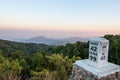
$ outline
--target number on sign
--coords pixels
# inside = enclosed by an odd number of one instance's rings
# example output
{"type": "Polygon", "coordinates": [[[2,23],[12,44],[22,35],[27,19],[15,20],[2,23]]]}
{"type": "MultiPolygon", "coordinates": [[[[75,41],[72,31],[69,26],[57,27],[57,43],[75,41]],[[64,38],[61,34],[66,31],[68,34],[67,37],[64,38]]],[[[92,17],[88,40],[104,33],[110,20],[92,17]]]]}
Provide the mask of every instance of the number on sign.
{"type": "Polygon", "coordinates": [[[93,46],[90,48],[91,50],[96,52],[97,51],[97,47],[93,46]]]}
{"type": "Polygon", "coordinates": [[[90,56],[90,60],[92,61],[96,61],[96,57],[90,56]]]}

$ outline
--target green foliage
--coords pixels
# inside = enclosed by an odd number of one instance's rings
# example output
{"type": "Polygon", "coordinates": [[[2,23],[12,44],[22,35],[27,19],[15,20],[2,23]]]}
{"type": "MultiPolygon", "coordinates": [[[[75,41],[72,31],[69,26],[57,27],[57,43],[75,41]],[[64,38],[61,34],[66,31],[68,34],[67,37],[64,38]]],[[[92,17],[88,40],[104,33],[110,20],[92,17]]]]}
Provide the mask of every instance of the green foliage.
{"type": "Polygon", "coordinates": [[[24,54],[28,53],[29,54],[33,54],[39,52],[45,53],[47,49],[48,50],[50,47],[50,46],[43,44],[27,43],[23,43],[15,42],[10,41],[0,40],[0,50],[3,50],[4,54],[5,52],[8,57],[9,57],[12,52],[20,51],[21,52],[24,54]]]}
{"type": "Polygon", "coordinates": [[[20,61],[19,61],[21,68],[22,66],[21,75],[21,79],[28,79],[29,78],[31,69],[30,70],[30,65],[28,65],[26,60],[24,59],[20,59],[20,61]]]}
{"type": "Polygon", "coordinates": [[[80,56],[82,60],[83,59],[89,58],[88,57],[88,43],[78,42],[74,43],[76,44],[71,44],[69,43],[64,46],[56,46],[49,48],[47,52],[50,53],[62,53],[70,58],[74,56],[80,56]]]}
{"type": "Polygon", "coordinates": [[[109,54],[109,61],[116,64],[120,65],[120,35],[105,35],[104,37],[108,39],[110,41],[109,54]]]}
{"type": "Polygon", "coordinates": [[[14,60],[11,62],[4,58],[5,57],[0,56],[1,61],[0,66],[0,80],[20,80],[21,76],[20,76],[22,68],[20,65],[18,60],[14,60]]]}
{"type": "MultiPolygon", "coordinates": [[[[88,58],[88,43],[78,42],[71,44],[69,43],[64,46],[50,46],[43,44],[24,43],[12,42],[10,41],[0,40],[0,80],[68,80],[72,70],[72,64],[77,60],[84,59],[88,58]]],[[[108,39],[110,41],[109,54],[109,61],[116,64],[120,65],[120,43],[120,35],[105,35],[104,37],[108,39]]]]}
{"type": "Polygon", "coordinates": [[[35,63],[37,61],[36,65],[35,67],[34,65],[35,69],[31,71],[32,78],[31,76],[30,80],[68,80],[69,76],[71,72],[73,62],[78,59],[80,59],[80,57],[75,57],[74,55],[71,59],[69,58],[67,57],[69,56],[65,56],[62,54],[58,54],[46,55],[42,56],[42,55],[38,53],[36,54],[35,54],[33,58],[34,58],[37,60],[32,63],[35,63]]]}
{"type": "Polygon", "coordinates": [[[43,69],[41,72],[31,71],[31,73],[32,77],[28,80],[57,80],[55,79],[56,73],[55,71],[52,71],[52,72],[47,69],[43,69]]]}

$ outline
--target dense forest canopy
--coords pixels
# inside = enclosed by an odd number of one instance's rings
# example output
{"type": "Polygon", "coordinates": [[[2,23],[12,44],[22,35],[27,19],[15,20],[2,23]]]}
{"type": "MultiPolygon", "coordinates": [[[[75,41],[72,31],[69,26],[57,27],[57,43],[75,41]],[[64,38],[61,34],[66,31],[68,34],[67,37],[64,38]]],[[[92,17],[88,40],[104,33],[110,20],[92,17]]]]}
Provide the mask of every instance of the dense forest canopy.
{"type": "MultiPolygon", "coordinates": [[[[64,46],[52,46],[43,44],[25,43],[21,43],[8,41],[4,40],[0,40],[0,80],[68,80],[72,70],[72,64],[77,60],[84,59],[88,58],[88,52],[89,42],[85,43],[83,42],[79,42],[79,41],[73,44],[71,44],[69,43],[64,46]]],[[[105,35],[104,37],[110,41],[109,52],[109,61],[116,64],[120,65],[120,35],[105,35]]]]}

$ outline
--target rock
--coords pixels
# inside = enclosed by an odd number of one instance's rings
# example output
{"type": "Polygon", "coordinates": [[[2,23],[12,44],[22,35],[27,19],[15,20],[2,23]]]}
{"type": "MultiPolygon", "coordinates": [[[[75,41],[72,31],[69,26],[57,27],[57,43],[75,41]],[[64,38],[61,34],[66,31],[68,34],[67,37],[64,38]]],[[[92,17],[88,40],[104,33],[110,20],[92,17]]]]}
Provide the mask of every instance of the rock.
{"type": "Polygon", "coordinates": [[[95,75],[90,72],[85,70],[79,66],[75,64],[73,64],[73,66],[72,75],[71,75],[69,80],[120,80],[120,72],[117,72],[113,74],[103,77],[99,78],[95,75]]]}

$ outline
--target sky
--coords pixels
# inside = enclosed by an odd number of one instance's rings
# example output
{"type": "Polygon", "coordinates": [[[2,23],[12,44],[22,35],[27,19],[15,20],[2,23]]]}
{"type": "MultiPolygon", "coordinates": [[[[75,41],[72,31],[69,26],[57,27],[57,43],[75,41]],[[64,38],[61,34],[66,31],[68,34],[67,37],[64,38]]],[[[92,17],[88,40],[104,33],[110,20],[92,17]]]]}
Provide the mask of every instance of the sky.
{"type": "Polygon", "coordinates": [[[3,39],[25,39],[36,36],[44,36],[52,38],[56,38],[73,37],[87,37],[102,36],[106,34],[120,34],[120,0],[0,0],[0,38],[3,39]]]}

